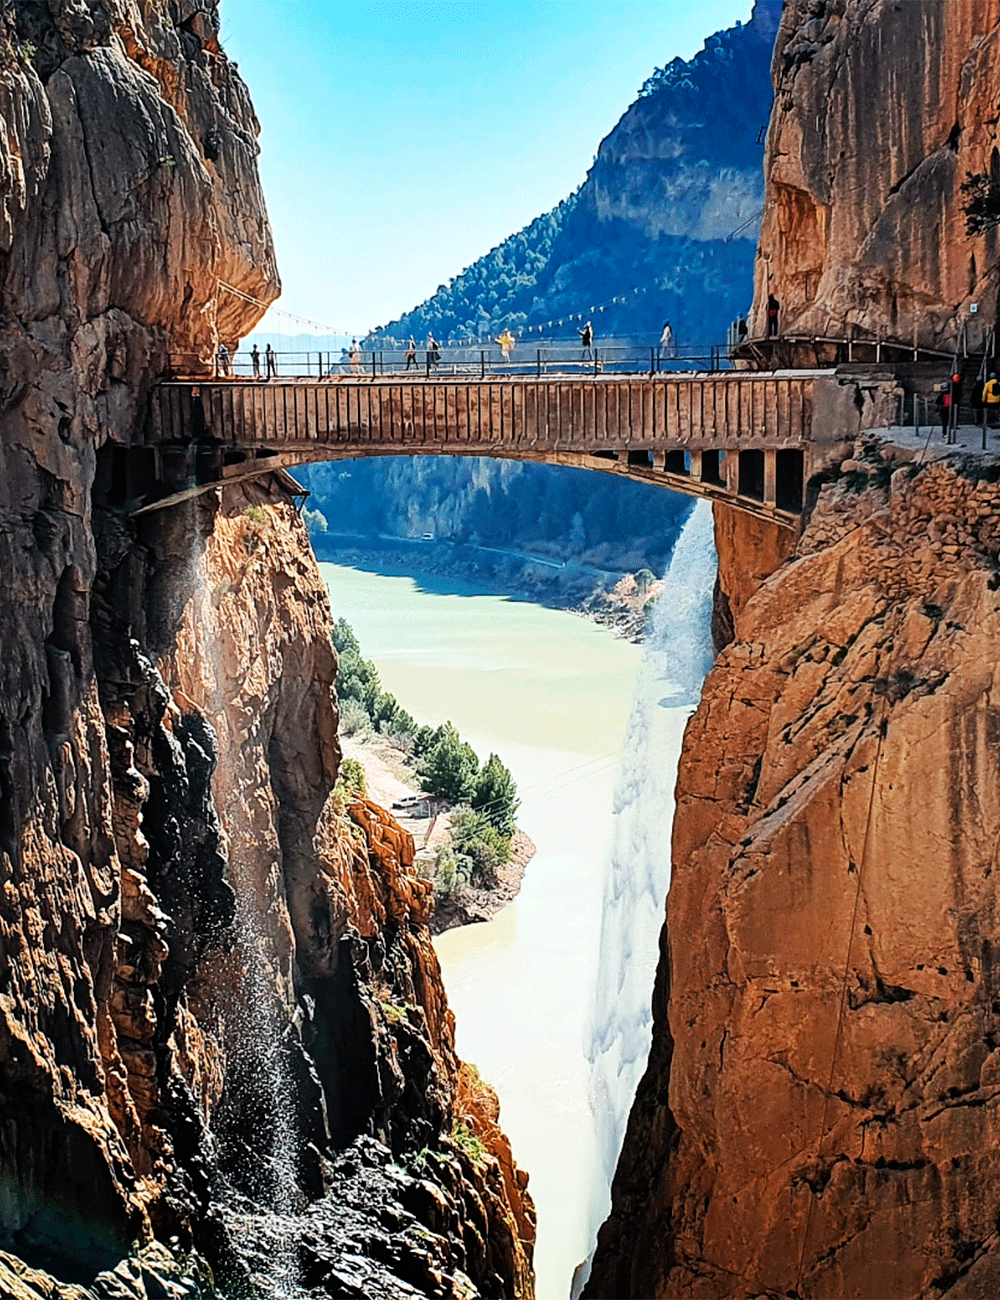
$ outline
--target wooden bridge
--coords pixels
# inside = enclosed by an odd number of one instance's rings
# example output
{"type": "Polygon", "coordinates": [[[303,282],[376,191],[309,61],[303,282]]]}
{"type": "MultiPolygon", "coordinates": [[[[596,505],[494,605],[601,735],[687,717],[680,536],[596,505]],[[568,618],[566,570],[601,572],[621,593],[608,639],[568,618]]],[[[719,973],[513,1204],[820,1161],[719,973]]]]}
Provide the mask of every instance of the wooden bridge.
{"type": "Polygon", "coordinates": [[[129,497],[144,509],[154,509],[217,485],[304,463],[379,455],[470,455],[512,458],[610,471],[730,504],[788,527],[799,527],[809,477],[832,460],[860,428],[881,422],[885,380],[866,381],[827,370],[769,373],[744,372],[574,375],[406,378],[346,376],[261,381],[220,379],[163,382],[154,390],[143,446],[155,459],[138,476],[129,497]],[[165,499],[149,501],[140,479],[170,492],[165,499]]]}

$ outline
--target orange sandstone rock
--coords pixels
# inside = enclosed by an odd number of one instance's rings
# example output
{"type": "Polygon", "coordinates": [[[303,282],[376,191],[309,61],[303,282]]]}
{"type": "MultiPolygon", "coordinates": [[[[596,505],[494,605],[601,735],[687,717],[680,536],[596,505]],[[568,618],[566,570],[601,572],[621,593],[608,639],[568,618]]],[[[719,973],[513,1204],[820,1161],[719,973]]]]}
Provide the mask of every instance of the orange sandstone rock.
{"type": "Polygon", "coordinates": [[[654,1001],[655,1029],[649,1068],[638,1092],[590,1287],[590,1296],[749,1297],[764,1294],[841,1297],[993,1294],[1000,1285],[998,1249],[1000,1006],[996,996],[995,875],[1000,812],[997,556],[1000,514],[995,484],[940,466],[896,472],[888,490],[826,487],[795,555],[762,584],[735,618],[735,640],[720,654],[686,734],[678,778],[673,877],[654,1001]],[[948,552],[929,539],[983,518],[982,539],[948,552]]]}

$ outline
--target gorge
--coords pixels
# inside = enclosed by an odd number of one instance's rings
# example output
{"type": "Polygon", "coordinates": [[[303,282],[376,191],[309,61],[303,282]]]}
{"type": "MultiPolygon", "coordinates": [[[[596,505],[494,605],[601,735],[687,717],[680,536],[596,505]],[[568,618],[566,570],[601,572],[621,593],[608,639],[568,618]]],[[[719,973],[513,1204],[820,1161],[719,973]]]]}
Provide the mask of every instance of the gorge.
{"type": "MultiPolygon", "coordinates": [[[[535,1211],[489,1084],[456,1055],[454,1022],[427,926],[430,886],[413,872],[413,842],[377,804],[342,792],[331,608],[303,523],[281,474],[229,484],[144,516],[129,512],[150,396],[177,350],[208,358],[254,326],[281,288],[256,171],[257,124],[247,90],[220,44],[215,0],[45,0],[0,9],[0,1291],[21,1300],[154,1300],[154,1296],[533,1296],[535,1211]]],[[[965,348],[982,353],[995,323],[998,228],[969,229],[965,178],[998,174],[997,0],[787,0],[776,48],[751,320],[763,336],[767,295],[776,294],[784,340],[752,363],[823,364],[846,399],[827,462],[804,485],[802,531],[718,501],[699,505],[700,546],[688,564],[708,577],[707,510],[719,563],[712,611],[716,658],[700,687],[702,647],[689,647],[690,674],[637,711],[638,734],[661,706],[697,707],[687,725],[676,781],[671,884],[654,985],[649,1062],[637,1086],[585,1297],[989,1297],[1000,1292],[995,859],[1000,840],[996,642],[1000,587],[1000,462],[870,428],[891,406],[868,400],[895,387],[908,400],[965,348]],[[898,343],[922,352],[912,371],[824,351],[827,339],[898,343]]],[[[664,882],[668,810],[646,804],[618,847],[616,899],[636,902],[647,920],[664,882]]],[[[591,1053],[618,1080],[645,1045],[624,1039],[607,1016],[591,1053]]],[[[600,204],[637,221],[639,194],[618,192],[614,159],[603,158],[600,204]]],[[[623,945],[604,967],[604,1011],[636,979],[623,945]]],[[[663,772],[641,773],[664,806],[663,772]]]]}

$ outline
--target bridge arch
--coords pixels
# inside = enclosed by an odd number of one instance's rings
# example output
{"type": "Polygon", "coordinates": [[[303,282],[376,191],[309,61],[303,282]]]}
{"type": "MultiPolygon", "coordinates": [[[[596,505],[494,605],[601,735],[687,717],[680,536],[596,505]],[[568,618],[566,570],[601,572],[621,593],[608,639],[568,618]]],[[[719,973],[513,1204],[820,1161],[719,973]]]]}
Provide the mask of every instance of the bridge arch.
{"type": "Polygon", "coordinates": [[[517,459],[619,474],[690,495],[718,500],[792,530],[801,527],[808,478],[842,451],[845,429],[853,436],[865,413],[858,386],[828,371],[572,375],[413,379],[345,376],[259,381],[233,379],[163,382],[153,391],[147,425],[135,449],[145,457],[125,494],[135,511],[161,508],[216,486],[303,464],[386,455],[464,455],[517,459]]]}

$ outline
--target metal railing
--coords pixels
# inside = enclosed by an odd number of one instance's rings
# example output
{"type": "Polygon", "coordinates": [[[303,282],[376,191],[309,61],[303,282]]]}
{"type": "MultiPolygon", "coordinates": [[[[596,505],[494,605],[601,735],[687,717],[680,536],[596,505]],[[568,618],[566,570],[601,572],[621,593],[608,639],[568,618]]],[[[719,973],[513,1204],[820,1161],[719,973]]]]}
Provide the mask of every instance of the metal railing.
{"type": "Polygon", "coordinates": [[[727,344],[675,344],[667,348],[654,344],[598,344],[586,349],[578,343],[554,341],[542,347],[520,343],[506,351],[498,347],[458,346],[418,349],[411,354],[404,348],[352,349],[285,352],[259,353],[256,361],[245,348],[226,356],[206,357],[193,353],[171,353],[170,360],[171,378],[212,377],[222,380],[291,379],[335,380],[339,378],[430,378],[543,377],[549,375],[653,374],[681,370],[723,371],[731,368],[727,344]]]}
{"type": "Polygon", "coordinates": [[[916,362],[921,360],[934,361],[952,358],[952,350],[925,346],[921,343],[886,335],[857,332],[843,335],[826,335],[789,332],[762,336],[746,336],[729,345],[731,354],[738,357],[753,349],[766,351],[783,345],[800,344],[814,346],[836,347],[841,355],[837,363],[860,362],[864,364],[897,363],[909,360],[916,362]]]}
{"type": "Polygon", "coordinates": [[[915,342],[876,335],[821,336],[793,333],[762,337],[735,337],[732,328],[726,343],[675,343],[663,347],[657,338],[605,339],[586,349],[578,340],[518,341],[509,349],[479,343],[421,346],[411,351],[398,344],[328,350],[271,352],[271,362],[263,350],[255,363],[250,350],[243,348],[225,358],[189,353],[170,354],[170,378],[262,379],[413,378],[542,377],[548,375],[653,374],[678,370],[724,371],[753,356],[766,362],[767,354],[777,347],[798,344],[836,346],[839,362],[888,363],[910,360],[954,360],[960,352],[968,354],[968,342],[960,333],[955,350],[929,348],[915,342]]]}

